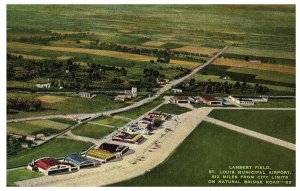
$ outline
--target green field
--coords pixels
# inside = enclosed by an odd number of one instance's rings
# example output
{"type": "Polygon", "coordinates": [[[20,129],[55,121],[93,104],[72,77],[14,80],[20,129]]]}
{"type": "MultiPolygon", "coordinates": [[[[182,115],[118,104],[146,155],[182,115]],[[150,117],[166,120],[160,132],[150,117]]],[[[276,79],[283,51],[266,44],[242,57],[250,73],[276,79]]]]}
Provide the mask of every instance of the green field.
{"type": "Polygon", "coordinates": [[[123,118],[114,117],[106,116],[101,116],[100,118],[93,120],[92,121],[92,122],[100,124],[108,125],[116,127],[121,127],[128,123],[130,121],[123,118]]]}
{"type": "Polygon", "coordinates": [[[26,165],[34,159],[37,159],[43,157],[63,157],[67,155],[68,154],[73,153],[80,152],[88,148],[93,144],[79,141],[57,138],[45,143],[32,149],[21,152],[16,155],[10,156],[7,159],[7,168],[12,168],[20,166],[26,165]]]}
{"type": "Polygon", "coordinates": [[[78,127],[72,130],[72,134],[73,133],[76,135],[88,137],[98,139],[102,138],[107,135],[111,133],[115,130],[115,128],[102,126],[103,125],[96,125],[88,123],[78,127]]]}
{"type": "MultiPolygon", "coordinates": [[[[267,165],[271,166],[272,170],[290,170],[294,174],[290,175],[293,185],[295,185],[295,152],[284,148],[261,141],[241,134],[236,133],[208,123],[202,122],[181,145],[171,155],[167,160],[146,174],[130,180],[115,184],[112,186],[218,186],[218,185],[214,184],[212,185],[207,182],[210,176],[208,172],[210,170],[228,170],[228,165],[267,165]]],[[[219,184],[220,186],[235,186],[233,184],[219,184]]],[[[241,186],[238,184],[234,184],[236,186],[241,186]]],[[[245,186],[254,186],[249,184],[245,186]]]]}
{"type": "Polygon", "coordinates": [[[280,108],[296,108],[296,99],[290,98],[270,98],[269,97],[268,102],[264,103],[263,102],[261,103],[257,103],[254,105],[248,107],[272,107],[277,108],[275,107],[280,108]]]}
{"type": "Polygon", "coordinates": [[[234,44],[238,47],[230,51],[237,53],[243,53],[256,55],[266,49],[272,52],[266,56],[289,57],[294,57],[295,47],[295,5],[181,5],[96,5],[90,6],[76,5],[72,6],[68,5],[9,5],[7,13],[7,27],[11,29],[8,36],[10,40],[18,39],[25,34],[30,34],[34,33],[35,36],[48,36],[52,34],[46,30],[85,32],[89,31],[95,35],[89,35],[83,40],[90,40],[99,39],[100,41],[113,42],[122,44],[141,45],[145,42],[150,41],[160,41],[168,44],[164,46],[171,48],[179,46],[176,44],[199,44],[209,47],[222,47],[225,43],[234,44]],[[100,17],[101,21],[95,23],[100,17]]]}
{"type": "MultiPolygon", "coordinates": [[[[22,111],[16,111],[16,113],[13,112],[8,114],[8,119],[22,118],[23,117],[39,116],[55,114],[60,114],[81,113],[85,113],[100,112],[106,110],[114,109],[123,107],[127,104],[120,102],[115,102],[113,96],[103,95],[104,94],[99,94],[92,99],[88,99],[79,97],[78,95],[72,94],[73,95],[60,95],[64,99],[56,103],[42,102],[42,107],[43,109],[38,112],[22,111]]],[[[37,94],[33,93],[29,94],[17,93],[8,93],[8,96],[17,96],[38,98],[47,94],[37,94]]]]}
{"type": "Polygon", "coordinates": [[[133,119],[137,118],[143,114],[149,111],[163,102],[164,99],[161,97],[158,98],[153,101],[149,103],[147,103],[139,107],[126,111],[119,113],[115,114],[118,115],[133,119]]]}
{"type": "Polygon", "coordinates": [[[11,170],[6,171],[7,175],[7,186],[17,186],[14,184],[16,181],[20,181],[28,179],[35,178],[42,176],[44,176],[41,173],[29,171],[28,169],[24,168],[19,168],[21,169],[11,170]]]}
{"type": "Polygon", "coordinates": [[[185,113],[189,111],[190,111],[192,110],[184,107],[179,106],[176,104],[166,104],[164,105],[163,105],[156,110],[158,111],[171,114],[178,115],[185,113]]]}
{"type": "Polygon", "coordinates": [[[215,110],[208,115],[213,118],[217,119],[239,126],[245,128],[277,138],[294,143],[295,143],[296,136],[295,131],[296,133],[296,124],[295,126],[296,119],[296,115],[295,111],[260,110],[215,110]]]}
{"type": "Polygon", "coordinates": [[[75,122],[73,121],[68,120],[64,119],[52,119],[50,120],[36,120],[21,122],[17,122],[7,123],[7,132],[16,134],[21,135],[26,135],[36,133],[42,133],[47,132],[51,134],[54,134],[60,132],[60,131],[65,129],[71,125],[75,124],[75,122]]]}

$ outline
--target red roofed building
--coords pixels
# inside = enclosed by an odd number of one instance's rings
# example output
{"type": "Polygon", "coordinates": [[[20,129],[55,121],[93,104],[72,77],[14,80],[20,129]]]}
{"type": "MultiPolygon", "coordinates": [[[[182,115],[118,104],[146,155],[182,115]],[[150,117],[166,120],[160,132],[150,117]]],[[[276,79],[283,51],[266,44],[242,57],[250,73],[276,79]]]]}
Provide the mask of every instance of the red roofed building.
{"type": "Polygon", "coordinates": [[[45,175],[51,175],[60,173],[69,172],[73,170],[77,170],[77,168],[75,165],[65,162],[60,162],[60,161],[53,158],[42,158],[37,160],[32,162],[33,163],[28,164],[28,169],[32,170],[37,170],[45,175]]]}
{"type": "Polygon", "coordinates": [[[222,105],[222,101],[218,100],[215,98],[211,96],[205,95],[207,96],[199,96],[198,99],[199,101],[205,104],[209,105],[218,106],[222,105]]]}

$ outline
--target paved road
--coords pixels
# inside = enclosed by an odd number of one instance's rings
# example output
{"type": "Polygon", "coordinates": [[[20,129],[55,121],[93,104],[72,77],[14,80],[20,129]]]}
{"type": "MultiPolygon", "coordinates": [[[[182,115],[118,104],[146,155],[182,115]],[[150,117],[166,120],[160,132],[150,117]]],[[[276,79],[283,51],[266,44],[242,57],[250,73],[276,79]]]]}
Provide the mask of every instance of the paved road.
{"type": "Polygon", "coordinates": [[[237,126],[232,124],[215,119],[214,118],[206,117],[204,120],[204,121],[220,126],[228,129],[234,131],[238,132],[242,134],[250,136],[264,141],[287,148],[291,150],[296,150],[296,145],[292,143],[276,138],[260,133],[250,130],[237,126]]]}
{"type": "Polygon", "coordinates": [[[226,51],[229,47],[230,46],[226,46],[211,58],[205,63],[196,68],[189,74],[181,78],[170,82],[164,86],[158,91],[157,92],[155,96],[148,98],[146,98],[129,106],[118,109],[101,112],[87,113],[78,114],[58,115],[52,115],[36,117],[31,117],[15,119],[7,120],[7,122],[11,122],[15,121],[16,122],[29,120],[42,119],[63,118],[71,118],[75,119],[77,118],[82,119],[87,118],[89,117],[94,118],[98,117],[102,115],[108,115],[125,111],[138,107],[144,104],[152,101],[161,95],[166,91],[170,89],[174,86],[180,83],[195,74],[202,69],[211,63],[218,57],[226,51]]]}
{"type": "Polygon", "coordinates": [[[268,107],[270,108],[265,107],[261,108],[247,107],[212,107],[213,109],[226,110],[287,110],[287,111],[291,110],[293,111],[297,109],[295,108],[284,108],[268,107]]]}

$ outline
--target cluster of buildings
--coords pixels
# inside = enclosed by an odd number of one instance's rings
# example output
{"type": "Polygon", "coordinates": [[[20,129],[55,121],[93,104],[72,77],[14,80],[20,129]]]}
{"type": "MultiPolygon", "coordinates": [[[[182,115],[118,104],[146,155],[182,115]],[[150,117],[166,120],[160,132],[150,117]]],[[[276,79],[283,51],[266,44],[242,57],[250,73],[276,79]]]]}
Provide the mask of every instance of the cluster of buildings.
{"type": "Polygon", "coordinates": [[[152,129],[157,128],[154,126],[158,124],[155,124],[155,120],[164,121],[165,121],[171,118],[173,116],[171,115],[166,113],[160,112],[153,112],[146,114],[146,115],[135,123],[128,126],[127,128],[127,132],[130,133],[136,133],[145,134],[149,134],[152,129]]]}
{"type": "Polygon", "coordinates": [[[240,105],[253,105],[258,102],[268,102],[268,97],[258,96],[228,96],[228,100],[233,103],[240,105]]]}
{"type": "Polygon", "coordinates": [[[211,106],[221,106],[226,104],[241,105],[253,105],[258,102],[266,102],[268,101],[268,97],[258,96],[227,96],[229,97],[224,99],[222,98],[216,98],[212,96],[206,95],[202,95],[204,96],[173,96],[169,99],[170,103],[179,104],[205,104],[211,106]]]}
{"type": "Polygon", "coordinates": [[[88,150],[85,154],[79,154],[75,153],[67,155],[63,158],[58,159],[50,157],[46,157],[34,160],[26,166],[29,170],[43,173],[45,175],[52,175],[71,172],[80,170],[80,169],[98,166],[109,161],[120,157],[129,150],[129,147],[120,145],[107,143],[103,143],[97,148],[92,149],[88,150]]]}
{"type": "Polygon", "coordinates": [[[137,97],[137,89],[136,87],[132,87],[131,90],[125,90],[123,94],[118,95],[115,97],[115,101],[123,101],[123,102],[131,99],[132,98],[137,97]]]}
{"type": "Polygon", "coordinates": [[[206,95],[204,96],[172,96],[169,101],[172,103],[179,104],[189,104],[193,103],[195,104],[200,103],[209,105],[214,106],[220,106],[222,105],[222,101],[215,98],[211,96],[206,95]]]}

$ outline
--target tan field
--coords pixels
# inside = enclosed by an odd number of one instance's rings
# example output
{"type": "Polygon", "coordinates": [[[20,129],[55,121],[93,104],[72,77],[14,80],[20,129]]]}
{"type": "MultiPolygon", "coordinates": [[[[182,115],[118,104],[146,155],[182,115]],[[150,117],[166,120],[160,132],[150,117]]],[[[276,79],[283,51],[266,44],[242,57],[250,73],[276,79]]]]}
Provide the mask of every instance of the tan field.
{"type": "Polygon", "coordinates": [[[26,121],[25,123],[32,125],[34,125],[47,128],[57,129],[61,130],[66,128],[70,125],[66,124],[57,122],[49,120],[33,120],[31,121],[26,121]]]}
{"type": "Polygon", "coordinates": [[[56,59],[61,60],[68,60],[74,58],[71,56],[59,56],[61,57],[57,57],[56,59]]]}
{"type": "MultiPolygon", "coordinates": [[[[68,52],[81,53],[98,55],[118,58],[135,61],[148,62],[151,60],[156,60],[156,57],[147,56],[143,55],[133,54],[121,52],[105,50],[99,50],[93,49],[79,48],[61,47],[47,46],[35,45],[22,43],[12,42],[7,45],[9,50],[20,50],[31,51],[39,49],[41,50],[56,51],[68,52]]],[[[185,67],[191,69],[195,68],[196,67],[200,65],[201,63],[186,61],[179,60],[175,60],[171,59],[170,64],[173,64],[179,66],[185,67]]]]}
{"type": "Polygon", "coordinates": [[[215,53],[218,52],[218,49],[209,48],[203,47],[192,46],[188,45],[189,46],[185,46],[180,48],[173,49],[177,51],[181,51],[199,54],[208,54],[210,55],[215,53]]]}
{"type": "Polygon", "coordinates": [[[32,55],[23,54],[11,53],[11,55],[17,56],[21,56],[25,59],[32,60],[40,60],[49,59],[49,57],[36,56],[32,55]]]}
{"type": "Polygon", "coordinates": [[[149,41],[142,44],[146,46],[151,46],[158,47],[164,44],[165,44],[165,42],[155,41],[149,41]]]}
{"type": "Polygon", "coordinates": [[[262,70],[273,71],[287,73],[295,74],[295,67],[277,64],[271,64],[259,63],[247,62],[247,61],[231,59],[217,58],[214,62],[213,64],[218,65],[230,66],[235,67],[245,68],[262,70]]]}
{"type": "Polygon", "coordinates": [[[57,103],[65,101],[65,100],[69,98],[67,97],[57,96],[45,95],[44,96],[40,96],[36,98],[38,99],[45,103],[57,103]]]}

